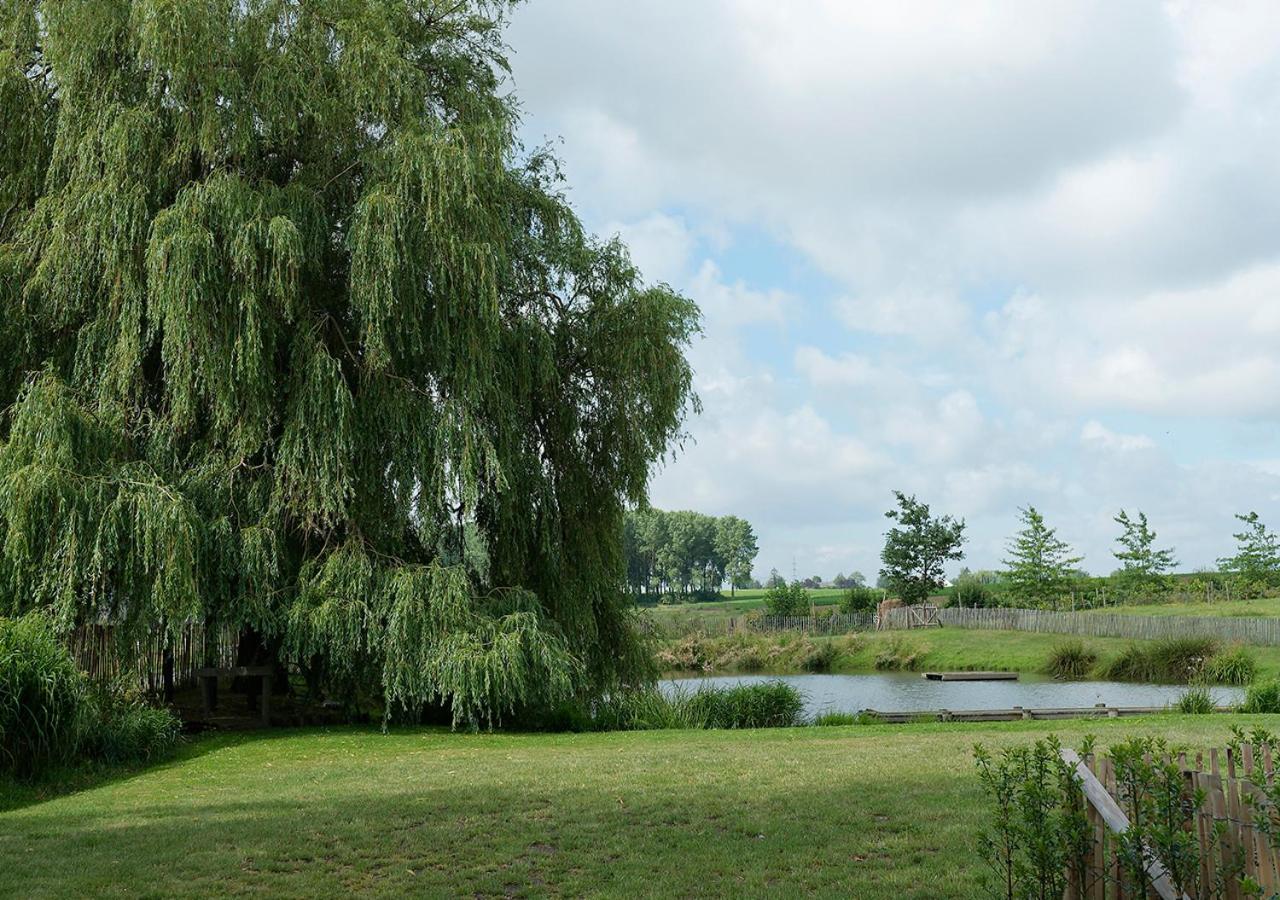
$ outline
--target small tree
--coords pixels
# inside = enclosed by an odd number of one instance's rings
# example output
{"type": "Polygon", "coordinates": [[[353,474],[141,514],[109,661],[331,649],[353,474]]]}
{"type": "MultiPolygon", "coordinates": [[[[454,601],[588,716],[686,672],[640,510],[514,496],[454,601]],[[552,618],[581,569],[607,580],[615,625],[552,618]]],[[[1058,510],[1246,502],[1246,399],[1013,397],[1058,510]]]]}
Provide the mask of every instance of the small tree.
{"type": "Polygon", "coordinates": [[[867,612],[875,609],[882,593],[878,590],[861,585],[855,585],[848,588],[841,597],[839,608],[841,613],[867,612]]]}
{"type": "Polygon", "coordinates": [[[1032,506],[1020,510],[1020,518],[1024,526],[1013,538],[1007,548],[1010,557],[1003,562],[1008,569],[1008,579],[1016,596],[1040,606],[1054,605],[1065,591],[1069,582],[1071,569],[1084,558],[1070,555],[1071,547],[1056,536],[1056,530],[1046,526],[1043,516],[1032,506]]]}
{"type": "Polygon", "coordinates": [[[899,524],[887,533],[881,557],[883,565],[880,573],[889,588],[907,603],[919,603],[944,585],[943,566],[948,560],[962,560],[965,522],[948,516],[933,517],[927,504],[918,502],[914,495],[909,497],[898,491],[894,491],[898,509],[888,511],[885,515],[899,524]]]}
{"type": "Polygon", "coordinates": [[[786,581],[780,574],[776,568],[772,568],[768,579],[765,585],[766,588],[773,588],[781,586],[786,587],[786,581]]]}
{"type": "Polygon", "coordinates": [[[1147,517],[1140,511],[1136,518],[1130,518],[1123,508],[1114,521],[1122,527],[1123,531],[1117,542],[1122,548],[1112,553],[1121,564],[1121,570],[1116,574],[1123,589],[1133,592],[1161,592],[1167,588],[1166,575],[1177,565],[1173,548],[1155,549],[1156,533],[1149,527],[1147,517]]]}
{"type": "Polygon", "coordinates": [[[1233,535],[1238,543],[1237,555],[1220,559],[1218,563],[1223,572],[1239,576],[1241,580],[1258,587],[1273,587],[1280,582],[1280,541],[1274,533],[1269,531],[1256,512],[1237,514],[1235,518],[1246,524],[1246,530],[1233,535]]]}
{"type": "Polygon", "coordinates": [[[780,583],[773,586],[768,589],[765,596],[765,604],[767,612],[771,615],[797,616],[809,614],[810,608],[810,599],[808,591],[799,583],[787,585],[785,580],[779,579],[780,583]]]}

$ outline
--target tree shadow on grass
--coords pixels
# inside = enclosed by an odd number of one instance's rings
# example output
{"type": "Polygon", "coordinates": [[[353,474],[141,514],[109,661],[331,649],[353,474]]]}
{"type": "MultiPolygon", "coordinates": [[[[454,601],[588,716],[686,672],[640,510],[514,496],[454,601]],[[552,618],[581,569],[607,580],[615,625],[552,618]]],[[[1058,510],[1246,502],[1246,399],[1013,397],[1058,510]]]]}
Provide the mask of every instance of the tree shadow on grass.
{"type": "Polygon", "coordinates": [[[212,731],[182,737],[174,751],[160,759],[125,763],[79,762],[46,770],[28,780],[0,775],[0,815],[59,798],[179,767],[217,750],[243,745],[340,731],[354,734],[377,731],[377,726],[310,726],[226,731],[212,731]]]}
{"type": "Polygon", "coordinates": [[[507,896],[604,893],[755,894],[772,890],[901,898],[939,895],[920,883],[941,852],[956,852],[965,809],[924,797],[954,789],[942,772],[923,780],[887,770],[867,780],[833,768],[798,784],[781,772],[777,778],[689,778],[694,771],[653,771],[644,755],[617,772],[606,753],[586,767],[556,774],[557,765],[545,758],[535,766],[498,748],[478,761],[443,753],[429,761],[405,755],[373,762],[362,780],[355,769],[340,769],[328,780],[277,783],[241,765],[228,774],[244,779],[237,789],[206,796],[183,796],[203,789],[196,777],[161,794],[120,796],[109,802],[16,814],[0,832],[0,895],[16,876],[31,894],[52,896],[129,894],[142,886],[159,895],[205,896],[238,893],[308,896],[353,893],[507,896]]]}

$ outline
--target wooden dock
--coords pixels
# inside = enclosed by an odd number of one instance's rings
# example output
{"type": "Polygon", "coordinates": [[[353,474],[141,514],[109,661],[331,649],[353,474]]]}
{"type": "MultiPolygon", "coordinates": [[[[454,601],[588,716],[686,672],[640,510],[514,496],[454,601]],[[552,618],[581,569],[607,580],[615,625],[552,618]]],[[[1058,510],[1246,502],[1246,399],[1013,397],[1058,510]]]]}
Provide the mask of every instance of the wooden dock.
{"type": "Polygon", "coordinates": [[[953,672],[927,672],[923,674],[924,678],[937,681],[1013,681],[1018,680],[1019,674],[1015,672],[977,671],[957,671],[953,672]]]}
{"type": "MultiPolygon", "coordinates": [[[[981,722],[1027,720],[1053,720],[1083,718],[1112,718],[1155,714],[1171,712],[1171,706],[1153,707],[1116,707],[1099,704],[1093,707],[1073,708],[1034,708],[1014,707],[1010,709],[958,710],[939,709],[933,710],[888,712],[866,709],[861,713],[888,724],[940,721],[949,722],[981,722]]],[[[1234,707],[1220,706],[1214,710],[1220,713],[1235,712],[1234,707]]]]}

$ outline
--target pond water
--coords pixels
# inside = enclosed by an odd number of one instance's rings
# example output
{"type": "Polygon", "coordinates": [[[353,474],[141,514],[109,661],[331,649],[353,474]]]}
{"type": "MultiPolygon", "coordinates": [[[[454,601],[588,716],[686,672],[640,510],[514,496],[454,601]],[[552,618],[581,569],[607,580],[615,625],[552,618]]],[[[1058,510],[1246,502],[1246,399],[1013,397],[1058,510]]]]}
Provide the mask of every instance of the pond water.
{"type": "MultiPolygon", "coordinates": [[[[811,716],[830,711],[855,712],[867,709],[886,711],[976,710],[981,709],[1089,707],[1101,703],[1111,706],[1163,706],[1172,704],[1186,691],[1186,686],[1100,681],[1060,681],[1025,674],[1017,681],[935,681],[926,679],[919,673],[878,673],[874,674],[744,675],[714,676],[668,679],[661,682],[663,691],[695,690],[700,686],[729,686],[779,680],[795,686],[805,698],[806,713],[811,716]]],[[[1243,688],[1213,687],[1211,691],[1217,704],[1234,704],[1243,700],[1243,688]]]]}

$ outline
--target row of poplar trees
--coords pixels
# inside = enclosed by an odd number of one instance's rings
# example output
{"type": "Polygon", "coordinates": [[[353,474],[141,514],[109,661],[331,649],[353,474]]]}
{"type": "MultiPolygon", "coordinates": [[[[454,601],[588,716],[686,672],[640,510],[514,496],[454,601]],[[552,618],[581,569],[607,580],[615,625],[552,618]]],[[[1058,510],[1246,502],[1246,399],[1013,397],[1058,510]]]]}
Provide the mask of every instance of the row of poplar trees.
{"type": "Polygon", "coordinates": [[[694,399],[684,351],[699,325],[696,306],[668,288],[645,286],[622,245],[592,238],[565,201],[555,158],[517,143],[517,107],[504,81],[504,3],[463,0],[1,0],[0,40],[0,614],[46,610],[62,628],[110,622],[122,636],[200,621],[239,628],[241,662],[290,661],[328,689],[374,688],[392,709],[450,709],[455,721],[473,721],[642,677],[646,661],[621,586],[623,508],[644,502],[650,468],[668,449],[694,399]],[[469,563],[468,541],[483,545],[484,572],[469,563]]]}
{"type": "Polygon", "coordinates": [[[758,554],[757,537],[749,521],[733,515],[715,517],[693,511],[669,511],[646,509],[628,513],[624,522],[623,546],[627,569],[627,586],[632,595],[641,599],[656,598],[687,599],[692,595],[719,597],[722,586],[727,583],[731,590],[750,584],[753,561],[758,554]]]}

